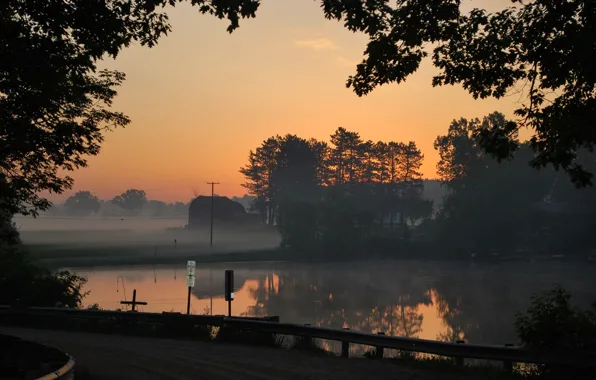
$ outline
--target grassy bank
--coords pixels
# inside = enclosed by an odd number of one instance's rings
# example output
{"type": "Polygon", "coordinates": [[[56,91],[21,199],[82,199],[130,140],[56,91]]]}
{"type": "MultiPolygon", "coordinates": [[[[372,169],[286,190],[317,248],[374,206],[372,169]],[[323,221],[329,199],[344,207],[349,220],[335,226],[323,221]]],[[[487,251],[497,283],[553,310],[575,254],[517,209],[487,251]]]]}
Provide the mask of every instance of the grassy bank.
{"type": "Polygon", "coordinates": [[[434,261],[485,262],[528,261],[581,261],[592,265],[596,264],[596,260],[560,257],[501,257],[497,256],[476,258],[444,255],[439,254],[435,251],[389,252],[345,255],[329,255],[321,253],[306,252],[302,253],[287,251],[277,248],[254,249],[238,247],[204,248],[177,250],[167,247],[153,245],[149,246],[113,245],[107,246],[50,244],[38,245],[32,244],[27,247],[33,258],[42,265],[49,268],[69,267],[73,268],[82,267],[183,264],[188,260],[194,260],[199,263],[277,262],[314,263],[343,262],[369,260],[425,260],[434,261]]]}
{"type": "Polygon", "coordinates": [[[163,253],[155,255],[146,255],[141,248],[127,247],[105,247],[97,248],[91,247],[69,248],[65,249],[42,246],[28,246],[31,255],[41,264],[49,268],[68,267],[112,266],[147,265],[174,264],[182,264],[189,260],[194,260],[198,263],[254,262],[281,261],[288,259],[287,255],[275,248],[267,249],[230,252],[221,251],[217,252],[204,252],[199,254],[190,252],[184,253],[177,252],[163,253]]]}

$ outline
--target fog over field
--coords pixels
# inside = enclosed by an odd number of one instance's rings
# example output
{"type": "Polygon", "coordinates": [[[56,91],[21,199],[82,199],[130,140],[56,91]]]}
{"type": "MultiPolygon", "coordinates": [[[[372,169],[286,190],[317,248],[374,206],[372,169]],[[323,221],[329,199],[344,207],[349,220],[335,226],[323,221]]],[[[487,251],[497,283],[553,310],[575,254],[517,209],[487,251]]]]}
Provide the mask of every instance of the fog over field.
{"type": "Polygon", "coordinates": [[[208,227],[190,230],[185,229],[186,220],[181,218],[171,218],[158,219],[135,217],[94,218],[16,217],[15,222],[21,233],[22,240],[36,258],[47,259],[63,258],[124,257],[137,256],[158,257],[178,255],[182,256],[270,249],[278,247],[280,239],[277,233],[261,226],[243,227],[224,227],[215,225],[213,235],[213,247],[209,246],[210,232],[208,227]]]}

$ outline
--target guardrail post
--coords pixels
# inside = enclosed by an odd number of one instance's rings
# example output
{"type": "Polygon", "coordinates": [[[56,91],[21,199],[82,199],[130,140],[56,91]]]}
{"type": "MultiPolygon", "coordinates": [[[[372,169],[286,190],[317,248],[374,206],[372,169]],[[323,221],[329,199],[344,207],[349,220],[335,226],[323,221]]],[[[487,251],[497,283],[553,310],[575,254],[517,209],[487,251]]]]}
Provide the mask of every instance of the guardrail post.
{"type": "MultiPolygon", "coordinates": [[[[503,361],[503,369],[508,372],[513,372],[513,362],[509,360],[505,360],[507,361],[503,361]]],[[[505,344],[505,347],[512,347],[515,345],[511,344],[505,344]]]]}
{"type": "MultiPolygon", "coordinates": [[[[456,356],[455,359],[455,365],[458,366],[463,366],[464,364],[464,358],[459,356],[456,356]]],[[[465,341],[463,340],[458,340],[457,339],[456,344],[465,344],[465,341]]]]}
{"type": "MultiPolygon", "coordinates": [[[[379,358],[383,358],[384,352],[384,348],[382,347],[377,346],[376,349],[376,357],[379,358]]],[[[383,332],[377,332],[378,335],[383,336],[386,334],[383,332]]]]}
{"type": "MultiPolygon", "coordinates": [[[[311,347],[313,344],[313,338],[309,336],[304,336],[301,338],[305,340],[305,342],[304,342],[306,347],[311,347]]],[[[310,327],[312,325],[310,324],[305,324],[304,326],[310,327]]]]}
{"type": "MultiPolygon", "coordinates": [[[[349,354],[350,342],[348,341],[342,341],[341,352],[341,357],[348,358],[349,358],[349,354]]],[[[346,331],[350,330],[348,329],[350,328],[345,327],[341,330],[346,331]]]]}

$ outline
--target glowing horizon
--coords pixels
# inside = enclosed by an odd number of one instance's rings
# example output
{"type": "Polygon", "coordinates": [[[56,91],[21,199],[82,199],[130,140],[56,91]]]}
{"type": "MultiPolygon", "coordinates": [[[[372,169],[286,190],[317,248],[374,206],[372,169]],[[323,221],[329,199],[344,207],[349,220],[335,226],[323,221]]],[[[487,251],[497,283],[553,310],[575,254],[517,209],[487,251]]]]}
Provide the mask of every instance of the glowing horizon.
{"type": "MultiPolygon", "coordinates": [[[[116,61],[105,61],[103,67],[125,71],[127,78],[112,108],[128,115],[133,121],[127,128],[108,133],[100,155],[89,159],[89,167],[72,173],[75,183],[72,190],[49,199],[60,201],[80,190],[89,190],[102,199],[108,199],[130,188],[144,189],[149,198],[167,201],[189,201],[195,194],[211,194],[207,181],[221,182],[215,189],[219,195],[240,196],[246,193],[239,168],[246,163],[249,152],[270,136],[290,134],[327,141],[338,126],[360,133],[363,140],[415,142],[425,155],[423,174],[428,178],[436,178],[437,152],[432,148],[436,136],[445,133],[452,119],[482,117],[497,110],[510,117],[519,100],[516,96],[502,99],[475,100],[459,86],[432,88],[431,79],[438,71],[427,58],[418,71],[404,83],[383,86],[361,99],[344,86],[346,80],[362,57],[366,42],[365,37],[348,31],[339,23],[325,20],[317,2],[277,1],[263,2],[256,19],[242,20],[240,29],[230,35],[225,30],[228,21],[200,15],[188,5],[182,4],[169,11],[173,32],[152,49],[133,46],[123,51],[116,61]]],[[[509,0],[490,1],[490,10],[509,4],[509,0]]],[[[489,0],[476,0],[473,5],[488,8],[489,0]]]]}

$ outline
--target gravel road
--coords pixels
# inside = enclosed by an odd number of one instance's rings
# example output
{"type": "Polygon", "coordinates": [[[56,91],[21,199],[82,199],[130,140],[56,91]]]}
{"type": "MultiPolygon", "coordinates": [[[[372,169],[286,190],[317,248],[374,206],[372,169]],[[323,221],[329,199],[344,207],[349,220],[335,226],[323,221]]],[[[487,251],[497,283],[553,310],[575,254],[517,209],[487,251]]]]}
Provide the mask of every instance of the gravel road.
{"type": "Polygon", "coordinates": [[[0,326],[0,333],[19,337],[56,347],[75,357],[77,372],[76,378],[81,380],[92,379],[161,379],[260,380],[280,379],[284,380],[375,379],[398,379],[402,380],[419,379],[453,379],[453,376],[444,375],[436,371],[407,368],[402,367],[388,361],[378,361],[366,359],[346,359],[316,355],[311,353],[272,348],[225,344],[212,342],[199,342],[111,335],[4,327],[0,326]]]}

